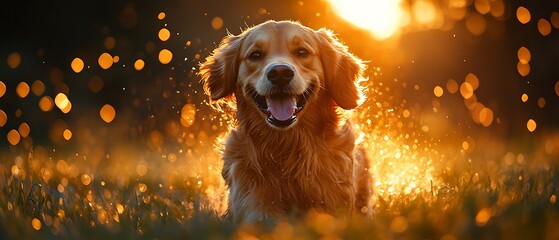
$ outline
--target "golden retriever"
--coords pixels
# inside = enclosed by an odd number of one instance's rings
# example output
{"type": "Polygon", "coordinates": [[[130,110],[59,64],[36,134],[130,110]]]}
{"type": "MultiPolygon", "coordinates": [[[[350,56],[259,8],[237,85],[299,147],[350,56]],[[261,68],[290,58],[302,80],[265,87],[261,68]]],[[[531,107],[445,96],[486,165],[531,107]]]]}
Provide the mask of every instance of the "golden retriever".
{"type": "Polygon", "coordinates": [[[364,80],[362,75],[364,68],[362,61],[349,52],[328,29],[314,30],[292,21],[269,21],[243,31],[240,35],[228,35],[200,67],[199,71],[205,90],[214,104],[224,103],[236,105],[236,125],[224,143],[222,175],[229,189],[229,204],[225,217],[235,222],[257,222],[267,218],[284,218],[293,214],[300,214],[312,209],[330,214],[347,216],[353,212],[370,212],[370,178],[367,161],[362,151],[355,151],[355,141],[354,130],[341,109],[349,110],[358,106],[362,100],[360,82],[364,80]]]}

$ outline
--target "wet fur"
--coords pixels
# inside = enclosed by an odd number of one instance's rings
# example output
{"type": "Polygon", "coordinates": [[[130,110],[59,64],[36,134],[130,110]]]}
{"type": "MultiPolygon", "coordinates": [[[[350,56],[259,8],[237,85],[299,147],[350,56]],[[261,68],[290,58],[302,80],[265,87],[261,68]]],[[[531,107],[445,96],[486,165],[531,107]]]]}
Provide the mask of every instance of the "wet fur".
{"type": "Polygon", "coordinates": [[[347,51],[347,47],[340,43],[329,30],[321,29],[316,31],[291,21],[270,21],[244,31],[236,36],[227,36],[201,66],[199,71],[206,92],[215,106],[222,104],[236,105],[237,126],[231,131],[224,145],[222,174],[230,191],[228,209],[225,217],[235,222],[255,222],[269,217],[282,218],[296,212],[303,213],[312,209],[336,215],[344,215],[356,212],[370,212],[371,178],[368,171],[368,163],[363,150],[355,149],[355,132],[342,109],[350,110],[358,106],[361,100],[359,82],[363,80],[362,73],[365,67],[360,60],[347,51]],[[312,59],[284,58],[296,67],[298,75],[293,81],[303,81],[300,86],[320,85],[310,98],[294,126],[286,129],[276,129],[267,123],[264,116],[256,107],[253,99],[247,95],[247,86],[255,85],[260,80],[261,70],[267,62],[257,63],[249,62],[243,57],[248,46],[264,34],[264,40],[274,39],[265,46],[277,48],[278,60],[290,54],[290,50],[280,43],[289,43],[290,39],[282,40],[284,36],[299,36],[312,47],[312,59]]]}

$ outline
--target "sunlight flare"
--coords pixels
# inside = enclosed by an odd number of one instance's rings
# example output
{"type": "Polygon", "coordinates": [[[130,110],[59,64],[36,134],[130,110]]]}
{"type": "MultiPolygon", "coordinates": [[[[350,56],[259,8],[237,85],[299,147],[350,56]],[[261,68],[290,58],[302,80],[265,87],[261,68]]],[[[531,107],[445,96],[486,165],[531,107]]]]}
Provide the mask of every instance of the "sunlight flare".
{"type": "Polygon", "coordinates": [[[353,0],[349,1],[337,0],[329,0],[330,3],[334,10],[338,15],[356,26],[368,30],[376,39],[383,40],[395,35],[403,24],[406,15],[402,7],[401,0],[392,0],[388,1],[384,0],[353,0]]]}

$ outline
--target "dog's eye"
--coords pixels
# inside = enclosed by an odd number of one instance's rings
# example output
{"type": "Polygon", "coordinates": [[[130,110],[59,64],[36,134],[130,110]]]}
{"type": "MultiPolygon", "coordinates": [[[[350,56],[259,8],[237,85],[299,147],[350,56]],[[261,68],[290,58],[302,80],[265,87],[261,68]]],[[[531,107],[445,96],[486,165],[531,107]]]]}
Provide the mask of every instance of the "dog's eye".
{"type": "Polygon", "coordinates": [[[310,54],[308,50],[304,48],[298,48],[296,52],[297,56],[304,57],[308,56],[310,54]]]}
{"type": "Polygon", "coordinates": [[[261,59],[263,57],[263,53],[260,51],[255,51],[251,53],[248,58],[253,61],[261,59]]]}

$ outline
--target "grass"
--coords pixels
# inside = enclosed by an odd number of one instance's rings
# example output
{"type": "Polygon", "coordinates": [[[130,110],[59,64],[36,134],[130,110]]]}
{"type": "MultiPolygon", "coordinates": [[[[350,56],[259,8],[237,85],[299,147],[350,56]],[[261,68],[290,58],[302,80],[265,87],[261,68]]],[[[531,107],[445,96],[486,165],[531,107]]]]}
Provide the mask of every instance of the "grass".
{"type": "Polygon", "coordinates": [[[135,239],[139,237],[147,239],[161,238],[168,239],[203,236],[208,236],[216,232],[229,236],[233,230],[231,225],[223,224],[215,213],[203,207],[203,197],[191,189],[177,188],[173,192],[163,191],[147,191],[143,192],[134,185],[124,188],[120,188],[109,182],[92,182],[85,186],[80,182],[68,183],[65,193],[60,193],[56,186],[46,183],[36,172],[30,171],[26,173],[24,168],[18,177],[6,172],[2,175],[0,201],[2,207],[0,211],[1,227],[0,235],[4,239],[98,239],[135,239]],[[38,219],[41,224],[34,224],[38,219]]]}
{"type": "Polygon", "coordinates": [[[559,235],[559,207],[557,203],[559,192],[559,171],[556,165],[534,170],[515,162],[508,167],[497,168],[496,172],[489,172],[471,165],[466,169],[455,169],[444,175],[440,184],[431,182],[431,189],[419,193],[409,194],[376,195],[373,219],[337,219],[329,215],[312,212],[302,219],[262,223],[257,226],[238,226],[221,219],[212,208],[206,189],[189,184],[185,181],[167,182],[172,188],[163,187],[159,180],[146,181],[139,179],[129,184],[121,185],[116,179],[96,177],[86,185],[80,178],[64,179],[63,175],[53,171],[47,182],[43,173],[33,170],[31,153],[27,158],[18,169],[10,168],[6,161],[0,166],[0,238],[5,239],[229,239],[250,239],[256,237],[264,239],[309,239],[324,238],[363,239],[557,239],[559,235]],[[66,185],[61,192],[59,183],[66,181],[66,185]]]}

